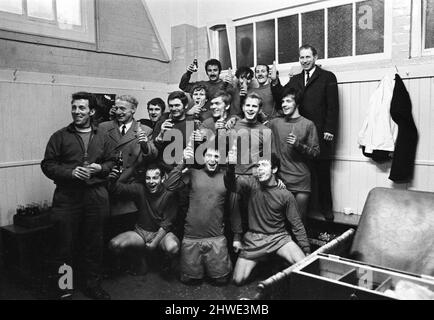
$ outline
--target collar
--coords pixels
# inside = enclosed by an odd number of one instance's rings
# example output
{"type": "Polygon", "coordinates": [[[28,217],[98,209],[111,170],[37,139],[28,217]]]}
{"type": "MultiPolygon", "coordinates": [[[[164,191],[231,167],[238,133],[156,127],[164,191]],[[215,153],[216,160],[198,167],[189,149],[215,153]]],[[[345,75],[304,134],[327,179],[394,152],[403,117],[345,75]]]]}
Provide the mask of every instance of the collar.
{"type": "Polygon", "coordinates": [[[130,129],[132,125],[134,120],[131,121],[127,124],[121,124],[119,125],[119,129],[120,133],[122,131],[122,127],[125,125],[126,129],[125,132],[126,132],[130,129]]]}
{"type": "MultiPolygon", "coordinates": [[[[66,130],[70,132],[75,133],[80,132],[78,131],[77,131],[73,122],[69,124],[66,128],[66,130]]],[[[92,123],[91,124],[91,132],[96,133],[98,128],[98,126],[92,123]]]]}
{"type": "MultiPolygon", "coordinates": [[[[308,71],[309,73],[309,77],[311,78],[317,67],[316,68],[316,64],[312,69],[308,71]]],[[[306,72],[304,72],[305,76],[306,78],[306,72]]]]}

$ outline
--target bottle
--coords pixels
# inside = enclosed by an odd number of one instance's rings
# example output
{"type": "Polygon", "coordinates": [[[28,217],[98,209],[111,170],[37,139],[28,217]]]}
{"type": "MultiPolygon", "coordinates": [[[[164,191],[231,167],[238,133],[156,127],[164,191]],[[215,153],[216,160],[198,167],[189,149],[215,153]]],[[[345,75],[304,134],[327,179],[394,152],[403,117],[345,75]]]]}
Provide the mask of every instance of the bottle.
{"type": "Polygon", "coordinates": [[[88,154],[89,153],[85,152],[83,158],[83,162],[82,166],[86,168],[90,165],[88,154]]]}
{"type": "Polygon", "coordinates": [[[196,58],[193,60],[193,64],[194,66],[195,72],[198,71],[198,60],[196,58]]]}
{"type": "Polygon", "coordinates": [[[118,158],[117,156],[116,162],[116,166],[120,173],[122,173],[123,169],[123,160],[122,151],[119,151],[118,158]]]}

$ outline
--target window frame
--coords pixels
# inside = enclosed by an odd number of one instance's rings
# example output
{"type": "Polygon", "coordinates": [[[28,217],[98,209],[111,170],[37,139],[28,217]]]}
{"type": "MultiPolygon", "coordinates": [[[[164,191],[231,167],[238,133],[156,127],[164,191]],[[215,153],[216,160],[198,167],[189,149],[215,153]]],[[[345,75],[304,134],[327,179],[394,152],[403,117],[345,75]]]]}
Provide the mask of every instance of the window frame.
{"type": "MultiPolygon", "coordinates": [[[[253,23],[253,33],[254,65],[257,65],[256,38],[256,24],[259,22],[274,19],[275,23],[275,61],[280,68],[289,69],[295,66],[299,67],[299,61],[279,64],[278,55],[278,18],[294,15],[298,15],[299,30],[299,46],[302,46],[302,22],[301,15],[304,13],[319,10],[324,10],[324,21],[325,25],[324,32],[325,49],[324,58],[320,59],[321,64],[326,63],[329,65],[336,65],[383,60],[392,58],[392,19],[393,8],[391,0],[384,0],[384,49],[383,53],[379,53],[360,55],[356,55],[356,20],[357,16],[356,9],[356,4],[366,0],[330,0],[328,1],[322,1],[304,5],[300,5],[289,8],[243,18],[238,18],[233,20],[232,27],[235,30],[235,27],[253,23]],[[353,39],[352,56],[331,58],[328,58],[328,8],[331,8],[348,4],[353,4],[353,39]]],[[[229,40],[229,47],[231,55],[236,57],[236,38],[232,44],[229,40]]],[[[236,63],[236,59],[232,59],[232,66],[238,67],[236,63]]],[[[214,45],[210,41],[211,48],[214,45]]],[[[210,52],[215,52],[212,48],[210,52]]]]}
{"type": "Polygon", "coordinates": [[[421,52],[422,56],[433,55],[434,55],[434,47],[430,48],[425,48],[426,42],[426,29],[427,31],[426,22],[426,10],[425,1],[427,0],[421,0],[421,6],[422,6],[421,10],[422,18],[420,21],[422,21],[421,32],[421,52]]]}
{"type": "MultiPolygon", "coordinates": [[[[207,31],[210,48],[210,57],[220,60],[219,53],[219,31],[226,29],[227,34],[231,65],[232,65],[232,70],[236,70],[236,49],[234,49],[236,45],[235,32],[235,28],[232,20],[219,20],[207,24],[207,31]]],[[[222,72],[224,75],[227,70],[222,70],[222,72]]]]}
{"type": "MultiPolygon", "coordinates": [[[[81,8],[82,26],[77,26],[67,25],[73,27],[70,29],[63,29],[60,27],[56,16],[56,20],[47,20],[28,16],[25,14],[21,14],[9,13],[4,11],[0,11],[0,30],[22,33],[32,35],[82,42],[96,44],[95,11],[95,0],[81,0],[81,8]]],[[[24,3],[23,10],[27,6],[25,2],[24,3]]]]}

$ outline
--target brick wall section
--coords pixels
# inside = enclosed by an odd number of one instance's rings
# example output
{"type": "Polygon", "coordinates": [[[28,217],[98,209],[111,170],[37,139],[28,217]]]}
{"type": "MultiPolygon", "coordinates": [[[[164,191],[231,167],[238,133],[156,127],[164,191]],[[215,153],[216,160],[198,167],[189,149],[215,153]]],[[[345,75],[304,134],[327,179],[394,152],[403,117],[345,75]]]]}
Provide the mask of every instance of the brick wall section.
{"type": "MultiPolygon", "coordinates": [[[[168,82],[169,76],[169,63],[147,58],[147,57],[164,60],[162,50],[157,40],[156,35],[148,18],[144,7],[140,0],[117,1],[113,0],[98,0],[101,23],[99,30],[101,40],[99,44],[100,50],[111,53],[100,53],[93,50],[87,51],[73,48],[61,47],[12,40],[0,39],[0,68],[15,69],[25,71],[108,78],[142,81],[168,82]],[[119,54],[137,55],[144,58],[123,56],[119,54]]],[[[29,36],[27,42],[35,39],[29,36]]],[[[59,46],[64,42],[59,41],[59,46]]]]}
{"type": "Polygon", "coordinates": [[[4,40],[0,40],[0,50],[1,54],[0,63],[0,68],[15,69],[26,71],[84,76],[145,81],[150,81],[163,82],[167,83],[168,79],[168,63],[142,58],[135,58],[109,54],[62,48],[4,40]]]}

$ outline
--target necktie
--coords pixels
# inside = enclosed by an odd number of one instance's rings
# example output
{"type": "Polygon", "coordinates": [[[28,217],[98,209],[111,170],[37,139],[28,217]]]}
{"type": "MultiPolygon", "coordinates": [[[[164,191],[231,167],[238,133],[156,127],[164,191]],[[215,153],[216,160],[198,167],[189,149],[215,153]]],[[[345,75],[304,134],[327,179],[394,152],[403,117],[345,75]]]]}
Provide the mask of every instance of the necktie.
{"type": "Polygon", "coordinates": [[[304,84],[307,84],[309,82],[310,78],[310,72],[308,71],[306,71],[306,83],[304,84]]]}
{"type": "Polygon", "coordinates": [[[126,127],[125,123],[122,127],[121,135],[124,136],[126,132],[126,127]]]}

